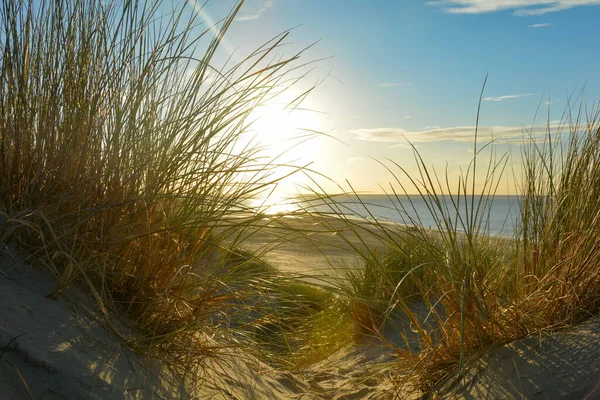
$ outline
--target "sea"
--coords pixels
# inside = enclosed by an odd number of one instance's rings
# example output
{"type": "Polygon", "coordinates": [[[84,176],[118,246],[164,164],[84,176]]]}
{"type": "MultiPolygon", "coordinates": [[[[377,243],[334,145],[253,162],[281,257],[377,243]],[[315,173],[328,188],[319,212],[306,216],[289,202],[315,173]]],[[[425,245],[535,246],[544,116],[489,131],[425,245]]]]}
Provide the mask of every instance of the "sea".
{"type": "MultiPolygon", "coordinates": [[[[329,198],[321,198],[314,196],[300,196],[268,202],[272,205],[265,208],[267,213],[285,213],[293,216],[306,211],[336,216],[343,215],[349,218],[353,218],[384,221],[436,229],[440,228],[435,221],[440,221],[442,214],[437,206],[432,207],[431,200],[425,199],[419,195],[392,195],[363,194],[359,195],[336,195],[329,198]]],[[[445,210],[444,215],[458,231],[465,231],[472,213],[479,226],[479,232],[502,237],[513,237],[517,227],[516,222],[520,214],[521,196],[499,195],[491,197],[452,196],[446,195],[438,197],[441,207],[445,210]]]]}

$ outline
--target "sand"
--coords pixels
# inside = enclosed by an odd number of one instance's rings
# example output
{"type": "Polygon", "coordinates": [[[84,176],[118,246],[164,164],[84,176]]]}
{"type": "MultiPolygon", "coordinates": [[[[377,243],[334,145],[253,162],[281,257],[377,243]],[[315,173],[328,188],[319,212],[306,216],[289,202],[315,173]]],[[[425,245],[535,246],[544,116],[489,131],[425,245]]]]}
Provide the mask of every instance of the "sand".
{"type": "MultiPolygon", "coordinates": [[[[390,383],[383,378],[375,380],[363,379],[372,371],[361,367],[382,360],[382,352],[374,347],[359,348],[338,354],[327,362],[298,374],[277,371],[246,354],[226,353],[219,362],[207,360],[207,375],[202,375],[198,388],[186,383],[159,361],[137,354],[121,343],[122,339],[109,331],[93,299],[76,284],[56,301],[48,297],[57,287],[55,277],[42,266],[31,264],[20,250],[0,244],[0,373],[0,399],[173,399],[177,398],[220,399],[378,399],[393,398],[390,383]]],[[[121,334],[135,335],[118,318],[111,318],[111,322],[121,334]]]]}
{"type": "MultiPolygon", "coordinates": [[[[389,350],[375,342],[343,350],[321,363],[299,373],[277,371],[246,354],[230,351],[219,362],[207,360],[207,371],[196,387],[180,378],[160,362],[135,353],[108,329],[93,299],[76,284],[56,301],[47,296],[56,290],[56,278],[42,266],[32,264],[25,253],[0,243],[0,378],[0,398],[12,399],[162,399],[187,398],[210,399],[368,399],[417,398],[418,394],[405,388],[400,392],[394,390],[388,367],[393,358],[389,350]]],[[[480,360],[463,381],[438,388],[440,398],[543,398],[600,398],[600,318],[595,318],[556,334],[522,340],[496,349],[480,360]]],[[[247,249],[263,251],[268,261],[289,272],[300,274],[322,272],[324,277],[335,275],[336,266],[359,266],[349,247],[371,249],[382,245],[376,236],[363,235],[364,242],[358,241],[342,224],[326,227],[309,220],[297,220],[290,223],[308,226],[305,234],[285,238],[266,230],[255,231],[246,243],[247,249]],[[275,238],[279,240],[280,246],[264,246],[275,238]]],[[[110,322],[124,335],[134,335],[127,323],[113,316],[110,322]]]]}
{"type": "Polygon", "coordinates": [[[596,399],[600,399],[600,317],[595,317],[590,320],[557,333],[523,339],[493,350],[478,362],[461,382],[456,382],[454,387],[448,384],[445,389],[448,397],[462,399],[596,399]]]}
{"type": "Polygon", "coordinates": [[[160,373],[160,366],[136,354],[127,347],[121,345],[120,339],[108,331],[91,298],[75,285],[69,293],[64,295],[57,301],[48,297],[56,288],[56,279],[42,267],[30,265],[17,250],[4,247],[0,255],[0,331],[0,392],[5,399],[108,399],[161,397],[170,399],[179,395],[179,389],[165,380],[166,374],[160,373]]]}
{"type": "MultiPolygon", "coordinates": [[[[380,250],[385,247],[385,239],[371,223],[359,220],[354,220],[352,230],[342,219],[308,215],[294,218],[265,219],[262,225],[258,225],[248,230],[245,240],[241,243],[241,247],[262,255],[264,260],[282,270],[291,274],[321,275],[325,277],[333,277],[337,275],[338,270],[346,268],[356,268],[360,266],[360,259],[356,254],[357,250],[367,254],[376,249],[380,250]],[[360,236],[354,233],[353,228],[360,236]]],[[[401,234],[402,229],[408,229],[403,225],[385,222],[387,230],[396,231],[401,234]]]]}

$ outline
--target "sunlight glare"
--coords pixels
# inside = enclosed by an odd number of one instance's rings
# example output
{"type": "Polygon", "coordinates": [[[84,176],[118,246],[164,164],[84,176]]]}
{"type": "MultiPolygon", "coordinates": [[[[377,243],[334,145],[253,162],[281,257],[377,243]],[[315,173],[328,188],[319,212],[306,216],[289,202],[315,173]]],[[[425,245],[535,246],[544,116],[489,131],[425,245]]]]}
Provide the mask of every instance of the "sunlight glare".
{"type": "Polygon", "coordinates": [[[258,212],[267,215],[272,215],[281,214],[288,215],[300,210],[299,206],[296,199],[284,196],[272,195],[271,196],[259,198],[252,200],[251,207],[258,212]]]}
{"type": "Polygon", "coordinates": [[[301,168],[311,168],[311,164],[321,156],[320,134],[323,124],[322,115],[310,108],[305,102],[300,106],[295,108],[289,105],[299,94],[288,88],[266,103],[255,108],[250,115],[252,124],[248,132],[254,136],[255,143],[261,148],[261,153],[265,161],[277,165],[277,169],[281,175],[292,174],[278,182],[274,191],[266,200],[264,195],[258,202],[257,207],[261,202],[265,202],[265,207],[269,209],[268,213],[279,213],[290,212],[295,210],[289,199],[298,193],[299,188],[307,186],[310,182],[305,173],[301,172],[301,168]]]}
{"type": "Polygon", "coordinates": [[[279,94],[274,99],[265,104],[255,108],[250,116],[253,121],[251,131],[256,135],[256,139],[259,145],[264,146],[264,154],[269,157],[275,159],[277,163],[291,163],[301,167],[311,163],[317,155],[315,146],[311,146],[321,129],[319,114],[315,111],[307,108],[304,104],[296,108],[289,106],[289,102],[293,101],[298,95],[289,89],[279,94]]]}

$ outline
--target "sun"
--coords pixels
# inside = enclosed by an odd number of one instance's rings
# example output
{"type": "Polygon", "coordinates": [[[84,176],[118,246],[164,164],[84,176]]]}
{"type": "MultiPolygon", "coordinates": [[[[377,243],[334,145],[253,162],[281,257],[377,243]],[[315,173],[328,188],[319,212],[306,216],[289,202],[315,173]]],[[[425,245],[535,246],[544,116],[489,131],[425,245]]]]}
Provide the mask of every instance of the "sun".
{"type": "Polygon", "coordinates": [[[309,108],[303,103],[299,106],[290,104],[298,95],[288,88],[267,103],[254,108],[250,116],[252,122],[251,131],[255,136],[257,144],[264,148],[264,154],[277,162],[286,163],[291,163],[301,166],[310,164],[316,156],[314,142],[319,136],[322,128],[319,113],[309,108]]]}
{"type": "Polygon", "coordinates": [[[299,96],[296,92],[288,89],[269,101],[253,109],[250,116],[251,124],[249,131],[254,138],[255,144],[260,148],[264,163],[268,163],[275,168],[276,175],[286,177],[279,181],[269,196],[265,194],[256,199],[257,205],[269,210],[268,213],[290,212],[294,207],[290,199],[297,195],[300,190],[310,184],[310,180],[307,176],[307,171],[320,156],[323,148],[319,143],[323,125],[322,114],[315,111],[306,103],[294,106],[289,105],[299,96]]]}
{"type": "Polygon", "coordinates": [[[284,195],[272,195],[268,196],[263,196],[255,198],[250,204],[252,208],[266,215],[286,214],[290,215],[302,209],[301,208],[297,200],[292,194],[284,195]]]}

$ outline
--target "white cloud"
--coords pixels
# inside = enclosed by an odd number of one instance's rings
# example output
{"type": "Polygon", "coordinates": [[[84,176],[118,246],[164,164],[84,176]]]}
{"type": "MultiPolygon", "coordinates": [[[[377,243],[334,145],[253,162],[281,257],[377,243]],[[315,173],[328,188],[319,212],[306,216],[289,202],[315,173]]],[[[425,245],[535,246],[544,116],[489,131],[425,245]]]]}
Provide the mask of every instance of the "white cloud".
{"type": "Polygon", "coordinates": [[[427,4],[440,7],[446,12],[456,14],[469,14],[486,13],[507,10],[513,10],[514,15],[521,16],[542,15],[547,13],[560,11],[579,6],[587,6],[600,5],[600,0],[438,0],[436,1],[429,1],[427,4]]]}
{"type": "MultiPolygon", "coordinates": [[[[417,131],[412,131],[397,127],[387,128],[379,128],[357,129],[349,131],[356,135],[358,140],[374,142],[393,143],[405,144],[409,142],[413,144],[424,143],[430,143],[447,141],[452,142],[472,143],[474,138],[475,130],[475,126],[459,126],[450,128],[430,127],[417,131]]],[[[547,127],[543,126],[535,127],[532,132],[530,128],[518,127],[492,126],[480,126],[478,129],[478,141],[482,143],[486,143],[494,140],[500,143],[518,142],[530,136],[539,137],[546,133],[547,127]]],[[[557,126],[551,126],[552,130],[557,126]]]]}
{"type": "Polygon", "coordinates": [[[257,19],[261,17],[263,13],[272,7],[274,3],[274,0],[269,0],[265,1],[262,1],[260,5],[252,7],[252,6],[248,7],[248,12],[251,13],[241,15],[236,18],[237,21],[248,21],[257,19]]]}
{"type": "Polygon", "coordinates": [[[254,14],[244,15],[236,18],[237,21],[248,21],[256,19],[258,19],[262,13],[258,13],[254,14]]]}
{"type": "Polygon", "coordinates": [[[540,24],[534,24],[526,26],[529,28],[541,28],[550,26],[553,24],[547,23],[538,23],[540,24]]]}
{"type": "Polygon", "coordinates": [[[513,94],[511,95],[505,95],[493,97],[484,97],[483,100],[486,101],[493,101],[498,102],[503,100],[520,98],[523,97],[532,96],[532,94],[513,94]]]}
{"type": "Polygon", "coordinates": [[[410,115],[405,115],[404,118],[406,119],[410,119],[413,117],[410,115]]]}

